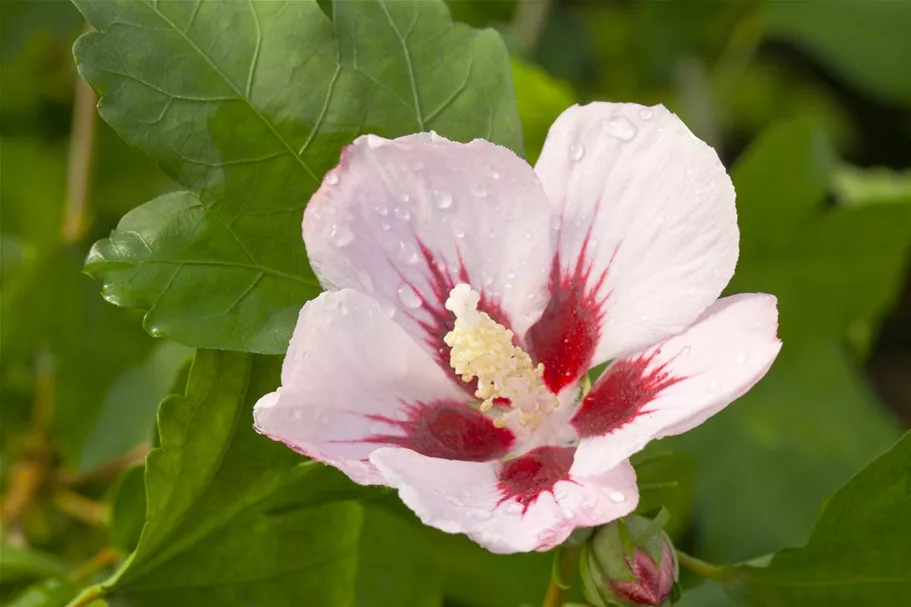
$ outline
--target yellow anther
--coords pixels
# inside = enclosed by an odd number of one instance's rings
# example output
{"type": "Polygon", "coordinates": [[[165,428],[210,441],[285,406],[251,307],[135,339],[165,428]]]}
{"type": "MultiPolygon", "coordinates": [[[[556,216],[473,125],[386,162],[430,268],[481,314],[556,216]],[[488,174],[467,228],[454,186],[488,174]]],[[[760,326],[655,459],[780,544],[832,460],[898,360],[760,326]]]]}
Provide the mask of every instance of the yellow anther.
{"type": "MultiPolygon", "coordinates": [[[[536,428],[543,416],[550,413],[558,404],[557,397],[541,383],[544,369],[542,363],[535,366],[530,356],[521,348],[513,345],[513,332],[493,320],[486,313],[478,311],[479,294],[466,284],[459,284],[452,289],[444,306],[456,316],[454,328],[444,338],[444,342],[451,348],[450,365],[466,383],[477,379],[478,385],[475,395],[482,400],[480,407],[481,412],[489,411],[498,397],[508,399],[521,424],[536,428]]],[[[500,416],[494,423],[499,426],[505,425],[506,419],[500,416]]]]}

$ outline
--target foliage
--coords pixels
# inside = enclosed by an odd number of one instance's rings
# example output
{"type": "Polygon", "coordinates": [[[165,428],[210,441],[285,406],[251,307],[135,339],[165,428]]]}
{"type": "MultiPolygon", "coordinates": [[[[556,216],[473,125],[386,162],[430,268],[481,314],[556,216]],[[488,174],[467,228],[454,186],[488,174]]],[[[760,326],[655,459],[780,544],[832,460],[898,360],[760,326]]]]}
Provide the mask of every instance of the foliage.
{"type": "MultiPolygon", "coordinates": [[[[907,296],[911,233],[911,95],[904,60],[910,53],[911,2],[854,2],[834,12],[822,2],[472,2],[427,0],[237,2],[125,0],[74,0],[75,5],[21,0],[0,4],[0,198],[0,471],[3,477],[0,602],[12,605],[147,605],[302,604],[368,607],[494,607],[540,604],[551,578],[552,554],[492,555],[467,539],[424,527],[389,489],[355,486],[345,477],[253,432],[251,409],[257,398],[277,386],[281,355],[301,305],[320,291],[299,235],[302,209],[346,144],[365,132],[390,137],[430,129],[452,139],[488,138],[535,161],[552,121],[566,106],[595,99],[665,103],[717,149],[731,170],[737,193],[742,255],[729,292],[764,291],[778,296],[784,350],[767,378],[730,408],[689,434],[654,444],[634,459],[641,488],[640,515],[670,511],[669,534],[682,549],[721,565],[682,580],[684,607],[898,605],[911,601],[908,561],[911,435],[897,441],[911,413],[877,395],[911,393],[911,310],[907,296]],[[871,357],[887,363],[873,386],[867,364],[871,357]],[[100,99],[97,113],[77,101],[90,94],[86,81],[100,99]]],[[[582,601],[577,582],[565,600],[582,601]]]]}

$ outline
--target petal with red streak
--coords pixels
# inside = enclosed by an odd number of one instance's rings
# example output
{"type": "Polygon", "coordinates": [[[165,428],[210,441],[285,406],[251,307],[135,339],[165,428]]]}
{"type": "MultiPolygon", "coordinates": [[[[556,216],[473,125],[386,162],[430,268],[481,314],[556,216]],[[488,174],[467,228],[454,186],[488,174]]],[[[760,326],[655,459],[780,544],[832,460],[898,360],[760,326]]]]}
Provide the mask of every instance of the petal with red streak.
{"type": "Polygon", "coordinates": [[[780,350],[781,344],[776,335],[778,320],[775,297],[763,294],[744,294],[721,299],[711,306],[691,328],[636,356],[614,361],[598,380],[570,420],[581,438],[572,473],[593,474],[609,469],[642,449],[651,440],[684,432],[700,424],[747,391],[764,376],[780,350]]]}
{"type": "Polygon", "coordinates": [[[693,135],[677,117],[661,106],[649,108],[632,104],[595,103],[568,109],[554,122],[535,168],[557,215],[559,230],[550,284],[551,304],[528,336],[538,359],[551,364],[549,383],[555,390],[572,382],[593,365],[640,350],[684,329],[716,299],[732,275],[739,252],[733,186],[715,151],[693,135]]]}
{"type": "Polygon", "coordinates": [[[378,302],[353,290],[325,293],[304,306],[283,364],[281,389],[262,398],[253,409],[256,429],[300,452],[340,468],[360,484],[385,482],[368,459],[372,451],[392,445],[409,448],[427,455],[472,461],[500,458],[512,448],[513,436],[509,430],[494,427],[492,421],[466,404],[464,394],[413,339],[383,312],[378,302]]]}

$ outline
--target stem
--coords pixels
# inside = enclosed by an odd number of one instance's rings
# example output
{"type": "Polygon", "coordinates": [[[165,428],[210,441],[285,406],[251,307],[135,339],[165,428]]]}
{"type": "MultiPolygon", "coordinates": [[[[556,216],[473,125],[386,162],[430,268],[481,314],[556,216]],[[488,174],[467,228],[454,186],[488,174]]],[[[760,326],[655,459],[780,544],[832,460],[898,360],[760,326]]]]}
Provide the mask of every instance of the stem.
{"type": "Polygon", "coordinates": [[[562,585],[563,582],[572,578],[573,573],[580,551],[580,547],[570,546],[563,547],[559,568],[559,580],[552,574],[548,589],[543,602],[543,607],[562,607],[565,589],[569,587],[562,585]]]}
{"type": "Polygon", "coordinates": [[[516,48],[521,54],[528,56],[533,52],[547,19],[551,6],[551,0],[519,0],[516,6],[511,25],[512,33],[516,48]]]}
{"type": "Polygon", "coordinates": [[[717,581],[724,581],[730,578],[730,575],[724,567],[708,563],[679,550],[676,550],[677,554],[678,562],[692,572],[700,576],[717,581]]]}
{"type": "Polygon", "coordinates": [[[61,236],[64,243],[75,243],[81,238],[87,226],[88,199],[95,129],[96,109],[97,98],[91,88],[85,80],[77,75],[75,84],[73,112],[67,172],[67,192],[61,236]]]}
{"type": "MultiPolygon", "coordinates": [[[[118,554],[116,550],[110,547],[106,547],[101,550],[84,565],[76,569],[70,574],[69,579],[74,582],[79,582],[93,575],[98,571],[116,563],[118,558],[118,554]]],[[[94,585],[85,589],[66,606],[69,607],[85,607],[91,604],[95,601],[104,597],[104,591],[101,585],[94,585]]]]}

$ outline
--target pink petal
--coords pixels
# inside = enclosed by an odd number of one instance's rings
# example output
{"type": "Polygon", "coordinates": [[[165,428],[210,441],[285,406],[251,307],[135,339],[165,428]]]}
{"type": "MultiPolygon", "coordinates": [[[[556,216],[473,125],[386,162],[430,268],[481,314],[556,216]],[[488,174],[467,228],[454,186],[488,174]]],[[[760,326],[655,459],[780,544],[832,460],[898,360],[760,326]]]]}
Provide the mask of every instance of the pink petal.
{"type": "Polygon", "coordinates": [[[326,288],[350,288],[372,295],[410,335],[448,369],[448,351],[441,339],[451,328],[454,318],[443,306],[451,288],[459,283],[468,283],[483,296],[480,308],[521,336],[539,316],[546,302],[547,274],[552,253],[549,232],[550,207],[534,171],[511,151],[480,139],[464,145],[430,134],[418,134],[389,141],[372,135],[361,137],[343,151],[339,167],[330,172],[306,209],[303,224],[304,239],[313,267],[326,288]]]}
{"type": "Polygon", "coordinates": [[[739,252],[733,186],[714,150],[695,137],[677,117],[662,106],[649,108],[633,104],[596,103],[569,108],[555,121],[535,169],[557,214],[558,242],[550,286],[554,296],[540,323],[527,336],[539,359],[546,364],[550,386],[555,390],[571,383],[593,365],[638,350],[685,329],[718,296],[732,275],[739,252]]]}
{"type": "Polygon", "coordinates": [[[448,461],[427,457],[405,449],[380,449],[370,459],[384,474],[391,485],[398,488],[401,499],[427,524],[450,533],[464,533],[494,553],[509,553],[551,549],[564,541],[575,528],[600,525],[624,516],[633,510],[638,502],[635,474],[628,462],[623,462],[608,472],[589,477],[570,474],[572,447],[543,447],[503,464],[448,461]]]}
{"type": "Polygon", "coordinates": [[[776,335],[778,322],[775,297],[763,294],[744,294],[721,299],[707,309],[700,319],[690,329],[636,356],[620,359],[612,363],[586,397],[571,421],[581,438],[572,473],[594,474],[612,467],[640,450],[651,440],[684,432],[700,424],[747,391],[764,376],[780,350],[781,344],[776,335]]]}
{"type": "Polygon", "coordinates": [[[368,459],[373,450],[390,446],[405,447],[431,456],[478,461],[499,458],[509,451],[515,438],[509,430],[494,427],[490,419],[465,404],[465,395],[406,332],[385,314],[378,303],[367,295],[350,290],[324,293],[304,306],[282,367],[282,389],[261,398],[254,408],[255,427],[262,433],[302,453],[338,467],[357,482],[365,484],[383,483],[383,478],[368,459]]]}

